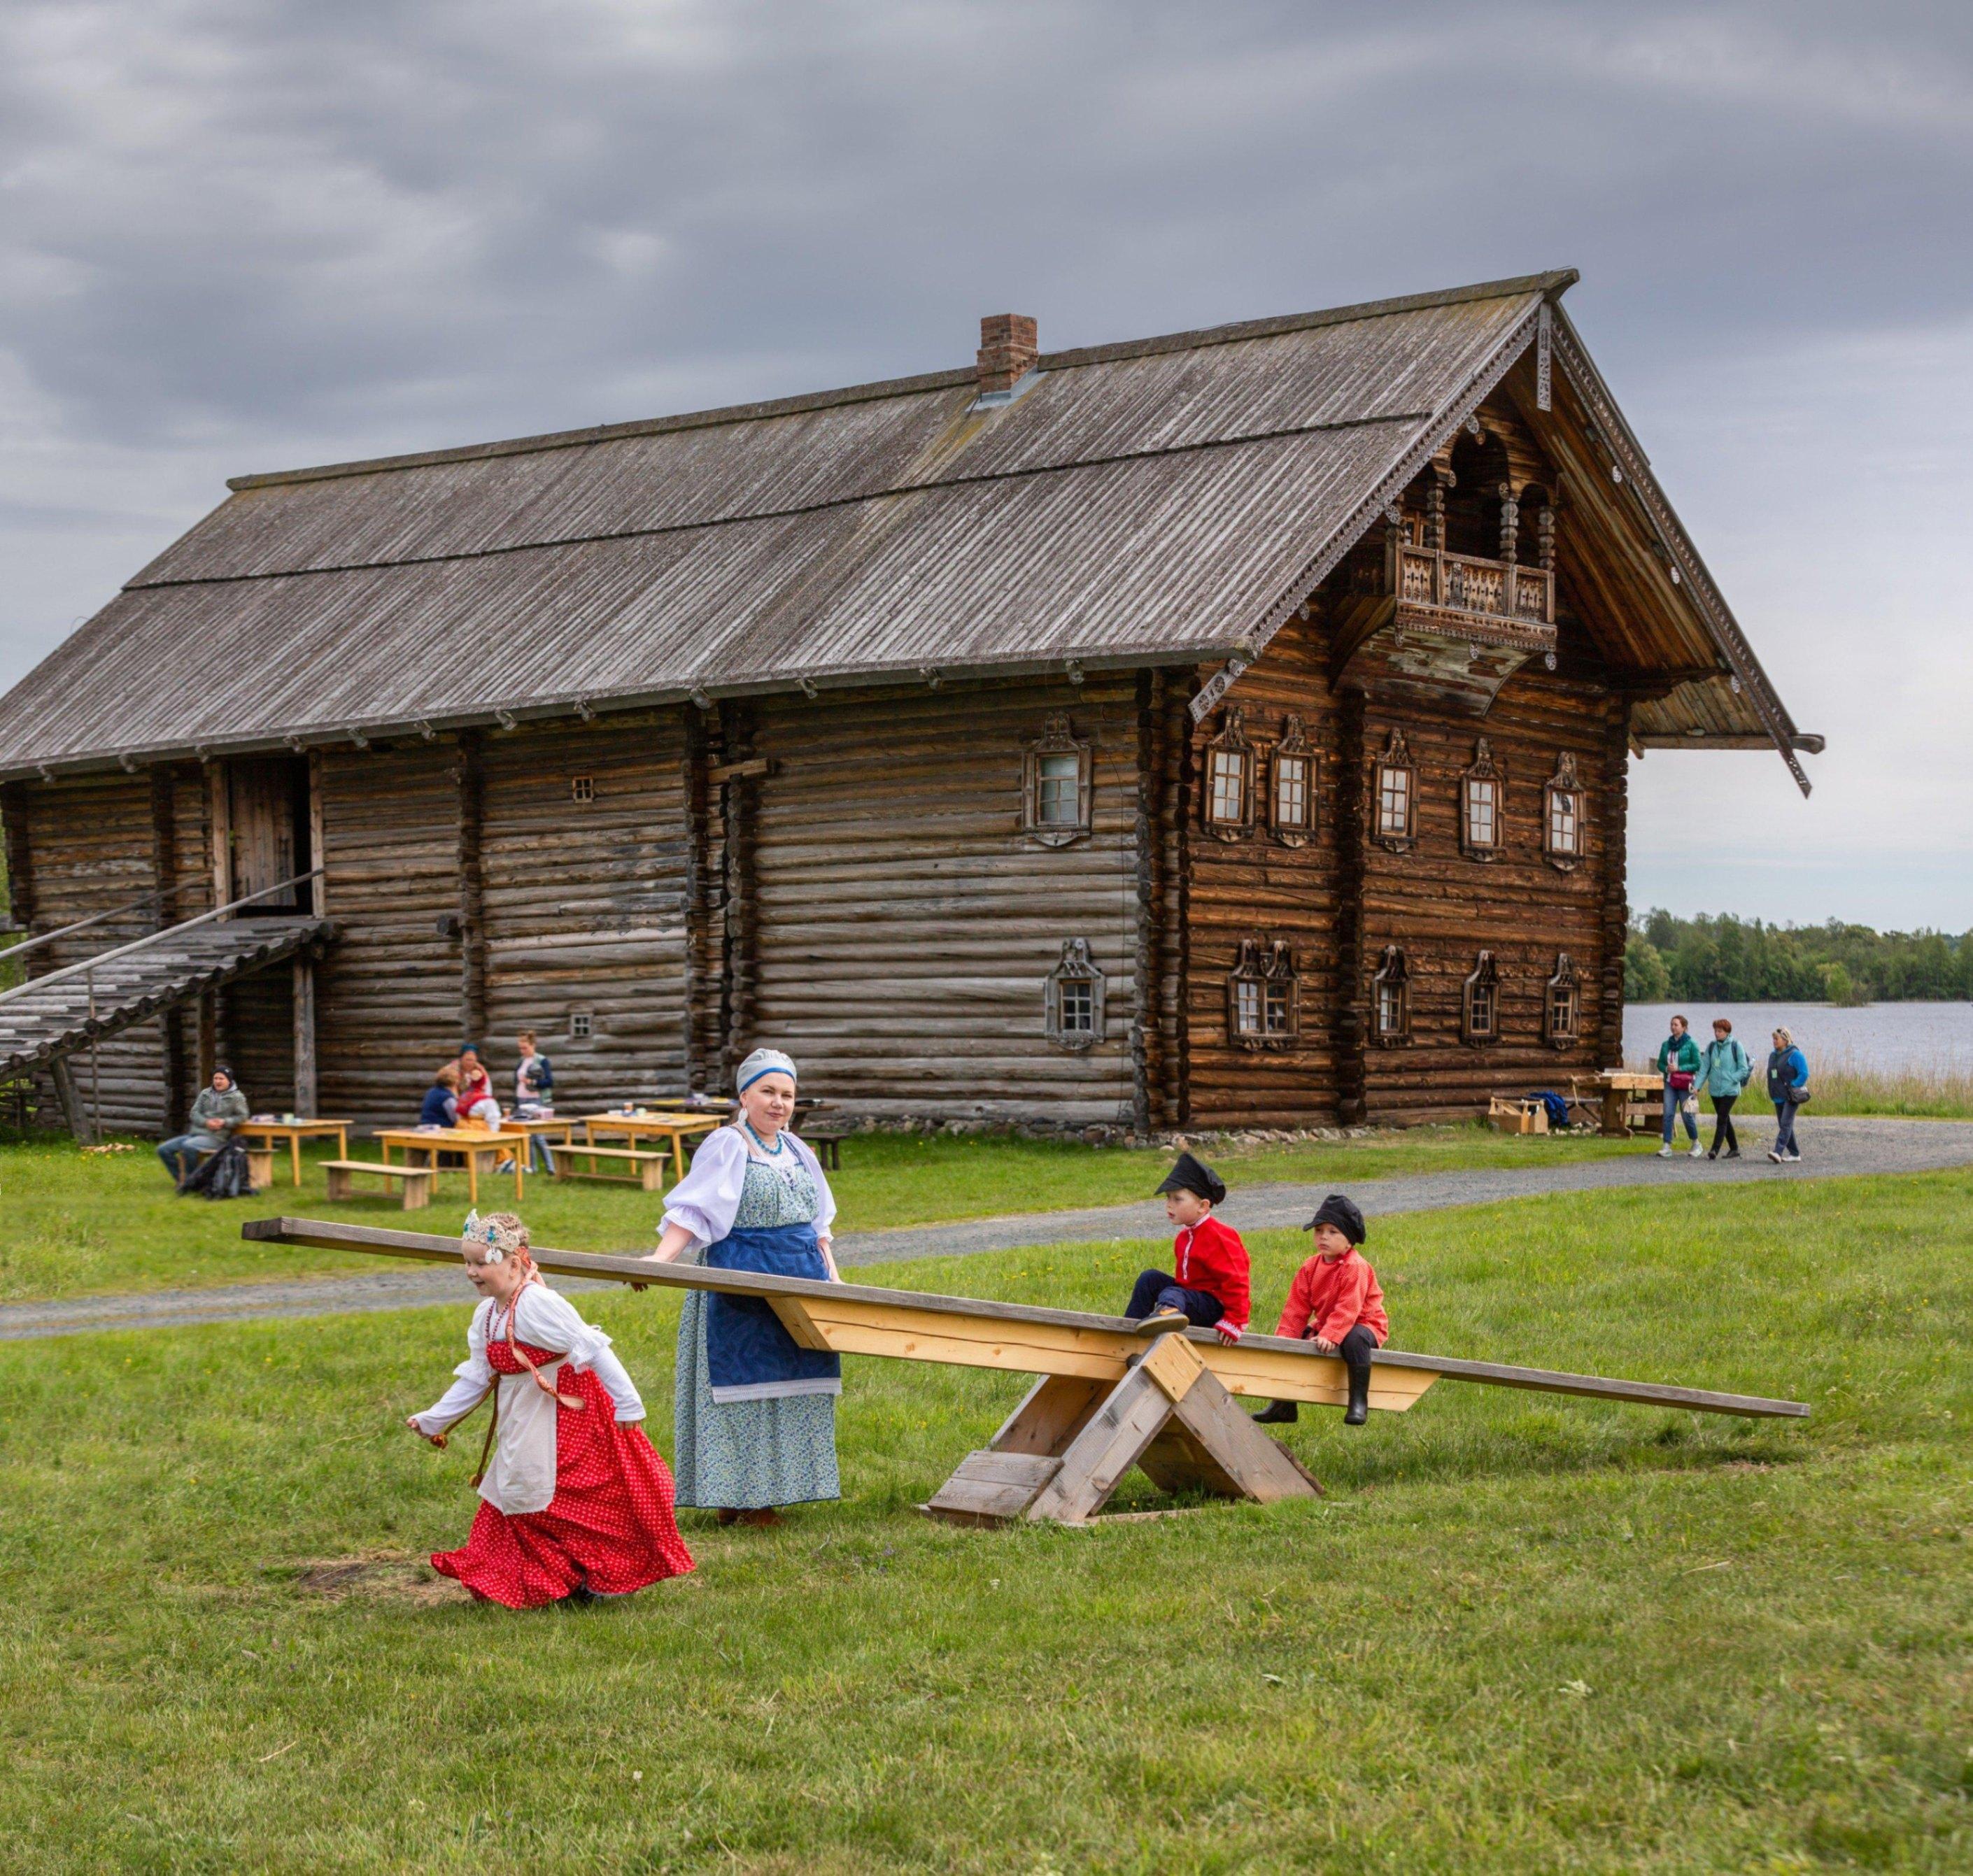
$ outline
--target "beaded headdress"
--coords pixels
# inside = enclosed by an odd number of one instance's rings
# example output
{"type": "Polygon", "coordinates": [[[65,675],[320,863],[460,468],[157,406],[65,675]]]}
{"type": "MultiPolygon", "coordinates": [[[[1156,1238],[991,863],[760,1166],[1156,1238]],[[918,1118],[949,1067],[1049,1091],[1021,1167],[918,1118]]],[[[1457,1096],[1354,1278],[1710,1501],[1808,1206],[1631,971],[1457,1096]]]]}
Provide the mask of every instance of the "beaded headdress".
{"type": "Polygon", "coordinates": [[[492,1264],[504,1262],[509,1257],[527,1253],[531,1246],[527,1228],[517,1214],[503,1211],[481,1216],[476,1210],[468,1214],[462,1231],[462,1247],[470,1247],[482,1253],[483,1263],[492,1264]]]}

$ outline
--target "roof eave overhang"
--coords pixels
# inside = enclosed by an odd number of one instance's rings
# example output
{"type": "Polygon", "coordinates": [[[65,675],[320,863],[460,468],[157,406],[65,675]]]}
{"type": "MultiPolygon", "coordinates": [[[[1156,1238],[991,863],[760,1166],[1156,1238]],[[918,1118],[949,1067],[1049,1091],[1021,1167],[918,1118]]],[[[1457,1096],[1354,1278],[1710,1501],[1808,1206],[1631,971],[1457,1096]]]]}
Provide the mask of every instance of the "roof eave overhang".
{"type": "MultiPolygon", "coordinates": [[[[1813,786],[1795,752],[1819,753],[1824,739],[1799,733],[1651,469],[1650,461],[1560,305],[1545,302],[1546,347],[1597,427],[1597,440],[1630,489],[1640,521],[1671,574],[1682,603],[1718,652],[1805,797],[1813,786]]],[[[1639,739],[1641,747],[1760,747],[1755,740],[1704,737],[1639,739]]]]}
{"type": "Polygon", "coordinates": [[[358,719],[332,727],[316,724],[280,733],[87,752],[54,760],[0,764],[0,783],[60,779],[121,770],[129,773],[172,762],[427,740],[470,730],[505,731],[531,725],[692,705],[708,709],[723,699],[922,685],[930,687],[990,679],[1052,677],[1078,683],[1091,673],[1156,668],[1194,668],[1222,659],[1251,659],[1258,651],[1251,638],[1229,633],[1178,646],[1165,645],[1037,659],[915,662],[771,675],[741,683],[678,684],[649,689],[586,693],[469,711],[358,719]]]}

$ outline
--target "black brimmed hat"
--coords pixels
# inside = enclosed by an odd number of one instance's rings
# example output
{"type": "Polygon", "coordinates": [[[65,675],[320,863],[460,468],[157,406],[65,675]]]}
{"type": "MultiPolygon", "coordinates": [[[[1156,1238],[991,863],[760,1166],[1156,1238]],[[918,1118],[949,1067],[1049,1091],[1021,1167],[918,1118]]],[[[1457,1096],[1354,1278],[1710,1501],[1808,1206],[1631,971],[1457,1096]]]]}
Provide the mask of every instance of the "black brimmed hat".
{"type": "Polygon", "coordinates": [[[1344,1195],[1332,1194],[1326,1197],[1305,1229],[1313,1231],[1324,1223],[1333,1226],[1343,1234],[1353,1245],[1360,1245],[1366,1240],[1366,1229],[1363,1217],[1358,1206],[1344,1195]]]}
{"type": "Polygon", "coordinates": [[[1228,1188],[1217,1174],[1189,1152],[1182,1152],[1169,1174],[1157,1189],[1160,1195],[1180,1191],[1189,1191],[1216,1205],[1225,1201],[1228,1188]]]}

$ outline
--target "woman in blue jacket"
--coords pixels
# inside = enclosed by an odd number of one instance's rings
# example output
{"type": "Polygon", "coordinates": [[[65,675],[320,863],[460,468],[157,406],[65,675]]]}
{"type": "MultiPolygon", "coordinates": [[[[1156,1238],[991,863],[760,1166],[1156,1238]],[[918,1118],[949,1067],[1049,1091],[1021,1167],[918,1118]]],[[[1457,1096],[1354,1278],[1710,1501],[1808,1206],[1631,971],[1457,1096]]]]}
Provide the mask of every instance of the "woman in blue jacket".
{"type": "Polygon", "coordinates": [[[1774,1047],[1768,1060],[1766,1073],[1769,1096],[1776,1108],[1778,1126],[1776,1141],[1768,1157],[1777,1164],[1798,1162],[1801,1157],[1795,1140],[1795,1119],[1800,1106],[1808,1097],[1808,1064],[1786,1028],[1778,1028],[1773,1031],[1774,1047]]]}
{"type": "Polygon", "coordinates": [[[1742,1045],[1733,1035],[1730,1020],[1721,1017],[1713,1021],[1713,1037],[1702,1056],[1699,1085],[1713,1099],[1716,1128],[1708,1158],[1718,1159],[1724,1144],[1728,1159],[1742,1157],[1731,1116],[1734,1104],[1752,1077],[1752,1065],[1742,1045]]]}

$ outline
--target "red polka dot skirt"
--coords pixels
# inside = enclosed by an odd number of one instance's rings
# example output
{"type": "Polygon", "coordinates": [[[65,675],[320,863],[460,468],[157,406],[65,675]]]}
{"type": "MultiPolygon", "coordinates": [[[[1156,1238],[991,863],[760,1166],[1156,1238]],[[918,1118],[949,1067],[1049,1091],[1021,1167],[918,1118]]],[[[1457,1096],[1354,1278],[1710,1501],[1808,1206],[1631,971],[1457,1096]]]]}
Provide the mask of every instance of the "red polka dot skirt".
{"type": "MultiPolygon", "coordinates": [[[[557,1407],[557,1489],[550,1505],[538,1512],[509,1517],[482,1500],[466,1544],[458,1551],[432,1554],[434,1568],[466,1585],[476,1596],[518,1610],[561,1600],[580,1587],[599,1594],[624,1594],[694,1569],[694,1561],[675,1523],[672,1476],[639,1425],[617,1423],[613,1401],[594,1374],[564,1367],[554,1378],[560,1391],[584,1400],[584,1409],[557,1407]]],[[[524,1371],[506,1343],[495,1340],[487,1348],[489,1365],[502,1374],[524,1371]]],[[[537,1366],[545,1368],[561,1358],[523,1342],[520,1346],[537,1366]]]]}

